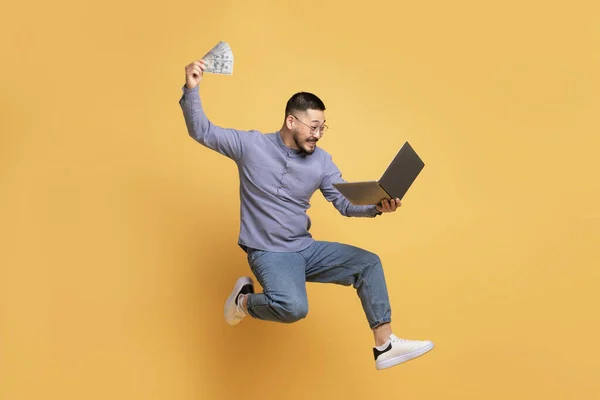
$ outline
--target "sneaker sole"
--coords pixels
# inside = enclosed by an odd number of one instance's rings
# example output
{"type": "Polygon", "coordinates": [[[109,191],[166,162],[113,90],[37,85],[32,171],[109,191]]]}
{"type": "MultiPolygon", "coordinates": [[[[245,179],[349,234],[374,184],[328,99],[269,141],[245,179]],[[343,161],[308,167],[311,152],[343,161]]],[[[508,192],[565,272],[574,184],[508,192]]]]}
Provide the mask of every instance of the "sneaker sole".
{"type": "Polygon", "coordinates": [[[224,312],[225,321],[230,325],[234,325],[238,324],[241,320],[236,318],[234,319],[230,317],[235,313],[235,306],[236,308],[235,299],[236,295],[239,293],[242,287],[248,284],[253,285],[252,279],[248,277],[242,277],[237,280],[231,293],[227,299],[225,303],[224,312]]]}
{"type": "Polygon", "coordinates": [[[376,369],[379,370],[385,369],[413,359],[418,357],[428,352],[434,348],[434,344],[430,342],[430,344],[406,354],[394,357],[384,361],[376,362],[376,369]]]}

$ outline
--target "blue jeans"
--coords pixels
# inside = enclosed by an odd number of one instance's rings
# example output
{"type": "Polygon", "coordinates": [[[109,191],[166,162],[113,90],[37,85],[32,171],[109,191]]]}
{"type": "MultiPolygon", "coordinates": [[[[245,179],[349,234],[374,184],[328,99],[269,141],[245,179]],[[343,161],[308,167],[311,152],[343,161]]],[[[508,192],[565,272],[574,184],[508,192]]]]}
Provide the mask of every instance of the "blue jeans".
{"type": "Polygon", "coordinates": [[[308,312],[308,302],[306,288],[306,282],[334,283],[346,286],[354,285],[371,329],[391,320],[391,311],[383,269],[379,257],[375,254],[353,246],[332,242],[315,241],[310,247],[298,252],[271,252],[252,249],[248,249],[248,261],[252,271],[263,288],[263,293],[250,294],[248,298],[248,313],[255,318],[278,322],[291,323],[304,318],[308,312]]]}

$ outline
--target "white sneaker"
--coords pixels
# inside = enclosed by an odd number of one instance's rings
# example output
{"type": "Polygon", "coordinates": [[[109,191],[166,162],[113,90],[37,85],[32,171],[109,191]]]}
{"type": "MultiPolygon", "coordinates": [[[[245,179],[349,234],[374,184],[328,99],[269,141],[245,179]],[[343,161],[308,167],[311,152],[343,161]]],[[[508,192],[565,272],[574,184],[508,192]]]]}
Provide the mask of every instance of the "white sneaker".
{"type": "Polygon", "coordinates": [[[399,338],[392,334],[386,343],[381,346],[375,347],[373,349],[374,356],[376,363],[376,368],[379,370],[391,367],[401,363],[418,357],[433,349],[434,345],[431,341],[413,341],[399,338]]]}
{"type": "Polygon", "coordinates": [[[230,325],[237,325],[242,319],[248,315],[242,308],[240,303],[238,305],[238,299],[240,294],[245,294],[254,293],[254,287],[253,280],[249,277],[242,277],[237,280],[231,293],[225,302],[224,313],[225,321],[230,325]]]}

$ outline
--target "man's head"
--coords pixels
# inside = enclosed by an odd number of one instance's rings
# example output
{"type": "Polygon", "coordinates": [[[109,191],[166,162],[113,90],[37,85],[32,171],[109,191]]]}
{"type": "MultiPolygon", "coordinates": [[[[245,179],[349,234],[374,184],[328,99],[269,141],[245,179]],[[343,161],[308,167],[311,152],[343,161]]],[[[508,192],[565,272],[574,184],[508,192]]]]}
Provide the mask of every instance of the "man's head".
{"type": "Polygon", "coordinates": [[[285,111],[285,122],[284,127],[291,135],[294,144],[299,150],[307,155],[312,154],[316,148],[316,143],[323,135],[327,128],[325,124],[325,105],[317,96],[311,93],[304,92],[300,92],[295,94],[288,100],[285,111]]]}

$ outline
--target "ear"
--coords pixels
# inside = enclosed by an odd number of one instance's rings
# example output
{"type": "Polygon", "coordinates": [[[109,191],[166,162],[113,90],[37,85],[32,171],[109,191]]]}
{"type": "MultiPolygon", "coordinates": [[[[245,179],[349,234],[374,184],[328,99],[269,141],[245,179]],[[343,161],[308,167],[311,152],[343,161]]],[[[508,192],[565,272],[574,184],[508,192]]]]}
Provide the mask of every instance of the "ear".
{"type": "Polygon", "coordinates": [[[285,120],[285,123],[288,130],[291,130],[294,118],[290,115],[288,115],[285,120]]]}

